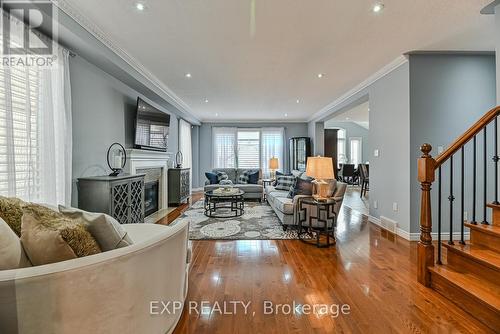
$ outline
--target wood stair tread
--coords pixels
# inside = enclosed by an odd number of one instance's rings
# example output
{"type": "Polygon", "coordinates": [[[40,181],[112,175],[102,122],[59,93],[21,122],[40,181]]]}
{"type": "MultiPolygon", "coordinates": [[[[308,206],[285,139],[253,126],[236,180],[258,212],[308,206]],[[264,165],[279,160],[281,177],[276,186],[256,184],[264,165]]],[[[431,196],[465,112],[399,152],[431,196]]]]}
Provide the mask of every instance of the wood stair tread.
{"type": "Polygon", "coordinates": [[[433,267],[429,267],[429,270],[433,273],[441,276],[466,294],[470,295],[479,300],[500,314],[500,286],[491,282],[482,279],[478,276],[471,273],[465,273],[459,272],[445,265],[438,265],[433,267]]]}
{"type": "Polygon", "coordinates": [[[495,270],[500,271],[500,254],[497,252],[486,247],[469,244],[464,245],[457,243],[450,245],[443,241],[443,246],[447,248],[448,250],[458,252],[474,261],[476,261],[490,268],[495,270]]]}
{"type": "Polygon", "coordinates": [[[496,209],[500,209],[500,204],[488,203],[485,205],[490,208],[496,209]]]}
{"type": "Polygon", "coordinates": [[[500,238],[500,226],[494,225],[487,225],[479,223],[477,224],[472,224],[467,222],[466,221],[465,226],[471,229],[477,230],[500,238]]]}

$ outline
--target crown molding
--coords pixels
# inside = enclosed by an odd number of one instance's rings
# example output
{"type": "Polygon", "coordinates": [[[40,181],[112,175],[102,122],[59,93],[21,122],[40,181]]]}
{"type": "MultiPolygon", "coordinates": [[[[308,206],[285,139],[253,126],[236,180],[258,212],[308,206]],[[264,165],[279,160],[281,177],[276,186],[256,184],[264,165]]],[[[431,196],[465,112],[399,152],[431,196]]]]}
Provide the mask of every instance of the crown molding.
{"type": "Polygon", "coordinates": [[[166,85],[137,60],[123,49],[114,43],[112,39],[88,18],[73,6],[64,0],[51,0],[55,5],[88,32],[109,49],[164,94],[171,100],[167,101],[172,104],[183,113],[190,118],[200,121],[198,117],[194,116],[189,106],[166,85]]]}
{"type": "Polygon", "coordinates": [[[494,15],[495,13],[495,8],[500,5],[500,0],[496,0],[491,3],[483,8],[480,12],[481,14],[486,15],[494,15]]]}
{"type": "Polygon", "coordinates": [[[314,114],[307,120],[308,122],[317,121],[327,116],[334,109],[340,106],[351,98],[367,88],[374,83],[385,76],[408,62],[408,56],[402,55],[397,58],[379,70],[355,87],[326,106],[324,107],[314,114]]]}

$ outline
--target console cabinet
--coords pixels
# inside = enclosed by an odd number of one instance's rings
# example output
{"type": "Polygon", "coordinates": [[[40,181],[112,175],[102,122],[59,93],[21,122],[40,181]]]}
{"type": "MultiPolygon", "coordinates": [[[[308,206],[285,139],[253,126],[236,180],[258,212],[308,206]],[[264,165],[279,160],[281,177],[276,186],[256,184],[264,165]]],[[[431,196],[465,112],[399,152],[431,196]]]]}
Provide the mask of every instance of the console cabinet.
{"type": "Polygon", "coordinates": [[[187,201],[190,196],[190,168],[172,168],[168,170],[168,200],[169,204],[177,205],[186,201],[187,201]]]}
{"type": "Polygon", "coordinates": [[[100,176],[79,178],[77,182],[78,190],[78,206],[81,210],[104,213],[110,215],[122,224],[137,223],[144,223],[144,178],[145,174],[136,174],[132,175],[124,174],[115,177],[109,176],[100,176]]]}

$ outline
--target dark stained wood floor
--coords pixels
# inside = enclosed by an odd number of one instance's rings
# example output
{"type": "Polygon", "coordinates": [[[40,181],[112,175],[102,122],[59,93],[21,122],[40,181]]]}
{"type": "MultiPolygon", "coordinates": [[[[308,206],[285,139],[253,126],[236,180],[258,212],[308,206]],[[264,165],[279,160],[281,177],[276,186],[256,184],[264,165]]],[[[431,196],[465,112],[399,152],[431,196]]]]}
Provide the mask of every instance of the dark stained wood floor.
{"type": "Polygon", "coordinates": [[[216,312],[203,314],[184,312],[174,333],[489,333],[489,329],[434,291],[416,283],[416,244],[387,233],[367,221],[367,217],[345,208],[339,218],[337,234],[337,245],[328,249],[319,249],[296,240],[276,241],[193,241],[193,256],[189,280],[188,301],[218,303],[240,300],[251,303],[249,314],[245,315],[241,306],[237,315],[221,315],[216,312]],[[263,304],[265,300],[278,304],[289,304],[294,302],[302,304],[349,304],[350,314],[333,318],[329,314],[291,315],[263,315],[263,304]]]}

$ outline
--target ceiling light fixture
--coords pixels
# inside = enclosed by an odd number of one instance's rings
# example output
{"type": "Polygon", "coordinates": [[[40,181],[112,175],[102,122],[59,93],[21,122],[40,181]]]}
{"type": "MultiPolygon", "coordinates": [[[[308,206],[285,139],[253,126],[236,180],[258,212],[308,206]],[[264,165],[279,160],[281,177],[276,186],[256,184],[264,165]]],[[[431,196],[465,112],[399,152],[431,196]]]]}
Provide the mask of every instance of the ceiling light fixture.
{"type": "Polygon", "coordinates": [[[384,8],[385,7],[383,3],[377,3],[373,5],[372,10],[375,13],[380,13],[384,8]]]}
{"type": "Polygon", "coordinates": [[[140,11],[144,11],[146,8],[145,4],[142,2],[139,2],[135,3],[135,8],[140,11]]]}
{"type": "Polygon", "coordinates": [[[191,73],[186,73],[185,76],[187,78],[191,78],[192,77],[191,73]]]}
{"type": "Polygon", "coordinates": [[[319,78],[323,78],[324,74],[322,73],[320,73],[316,76],[319,78]]]}

